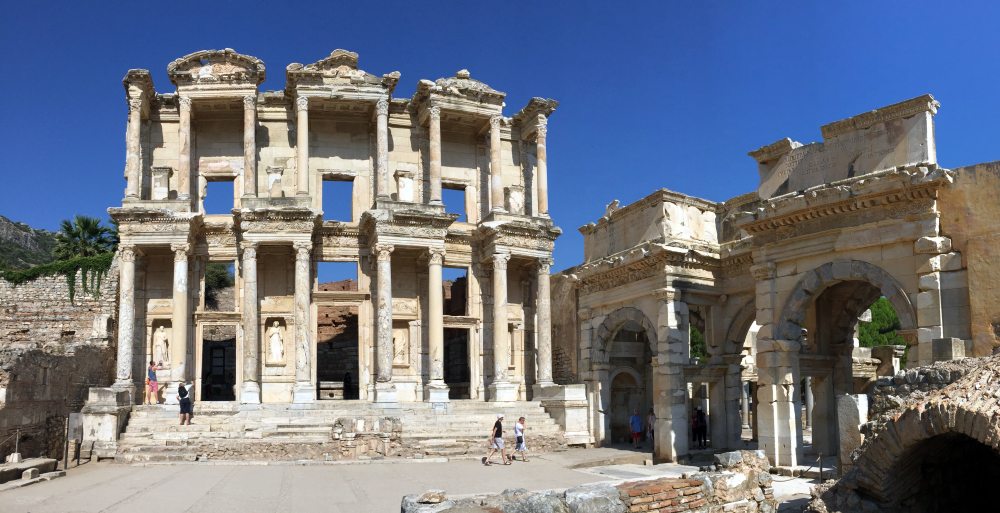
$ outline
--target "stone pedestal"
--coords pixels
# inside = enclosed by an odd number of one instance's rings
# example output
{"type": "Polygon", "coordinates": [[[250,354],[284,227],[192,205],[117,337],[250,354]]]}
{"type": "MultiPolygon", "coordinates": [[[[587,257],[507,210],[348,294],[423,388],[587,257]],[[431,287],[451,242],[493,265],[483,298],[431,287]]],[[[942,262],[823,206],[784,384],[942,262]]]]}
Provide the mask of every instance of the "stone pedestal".
{"type": "Polygon", "coordinates": [[[426,402],[435,403],[445,403],[450,401],[449,394],[450,390],[447,385],[436,384],[432,383],[424,388],[424,397],[426,402]]]}
{"type": "Polygon", "coordinates": [[[244,381],[241,387],[240,394],[240,402],[244,404],[261,404],[261,392],[259,383],[255,382],[244,381]]]}
{"type": "Polygon", "coordinates": [[[398,392],[394,383],[388,382],[380,382],[375,384],[375,395],[374,402],[382,404],[399,404],[398,392]]]}
{"type": "Polygon", "coordinates": [[[931,361],[928,363],[933,363],[958,359],[965,358],[965,344],[963,340],[958,338],[941,338],[939,339],[933,339],[931,345],[931,361]]]}
{"type": "Polygon", "coordinates": [[[488,390],[491,401],[498,402],[513,402],[518,400],[518,387],[516,384],[505,382],[494,382],[489,385],[488,390]]]}
{"type": "Polygon", "coordinates": [[[865,441],[859,427],[868,421],[868,396],[864,394],[854,395],[845,394],[837,396],[836,401],[839,445],[838,452],[841,476],[852,466],[851,454],[865,441]]]}
{"type": "Polygon", "coordinates": [[[316,387],[311,383],[296,382],[293,387],[293,403],[310,403],[316,401],[317,392],[316,387]]]}
{"type": "Polygon", "coordinates": [[[89,389],[88,399],[81,411],[82,416],[83,440],[94,443],[93,453],[96,458],[113,458],[117,451],[117,440],[125,428],[131,408],[131,395],[129,391],[112,388],[93,387],[89,389]]]}
{"type": "Polygon", "coordinates": [[[582,384],[562,385],[549,384],[547,385],[533,385],[532,390],[532,400],[539,401],[548,414],[562,427],[567,443],[573,445],[587,445],[595,443],[589,429],[586,386],[582,384]]]}

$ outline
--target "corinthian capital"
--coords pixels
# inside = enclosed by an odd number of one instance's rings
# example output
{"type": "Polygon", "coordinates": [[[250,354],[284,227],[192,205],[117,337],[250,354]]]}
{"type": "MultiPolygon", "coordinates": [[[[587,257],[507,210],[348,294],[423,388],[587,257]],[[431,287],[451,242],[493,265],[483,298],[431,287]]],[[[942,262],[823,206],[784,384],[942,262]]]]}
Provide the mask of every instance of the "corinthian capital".
{"type": "Polygon", "coordinates": [[[297,111],[308,111],[309,101],[308,97],[304,96],[300,96],[296,98],[296,107],[297,111]]]}
{"type": "Polygon", "coordinates": [[[379,262],[389,262],[391,258],[391,254],[394,250],[394,246],[389,244],[377,244],[373,247],[377,254],[377,258],[379,262]]]}
{"type": "Polygon", "coordinates": [[[376,103],[376,114],[379,116],[388,116],[389,101],[385,98],[380,98],[376,103]]]}
{"type": "Polygon", "coordinates": [[[442,248],[430,248],[428,251],[429,257],[429,261],[430,265],[442,265],[446,251],[442,248]]]}
{"type": "Polygon", "coordinates": [[[192,102],[191,98],[187,96],[180,96],[178,99],[178,103],[179,107],[183,110],[188,110],[191,108],[192,102]]]}
{"type": "Polygon", "coordinates": [[[495,253],[492,257],[494,267],[500,270],[507,270],[507,265],[511,257],[510,253],[495,253]]]}
{"type": "Polygon", "coordinates": [[[440,120],[441,110],[440,106],[433,105],[428,108],[428,111],[431,119],[438,121],[440,120]]]}
{"type": "Polygon", "coordinates": [[[293,243],[293,246],[296,252],[296,258],[300,260],[306,260],[310,258],[312,247],[312,242],[298,241],[293,243]]]}
{"type": "Polygon", "coordinates": [[[550,274],[552,262],[554,261],[550,258],[539,258],[537,261],[537,273],[542,275],[546,275],[550,274]]]}
{"type": "Polygon", "coordinates": [[[141,109],[142,105],[142,98],[130,98],[128,101],[130,111],[137,111],[141,109]]]}
{"type": "Polygon", "coordinates": [[[256,95],[244,95],[243,98],[243,104],[245,109],[252,109],[255,107],[257,99],[256,95]]]}
{"type": "Polygon", "coordinates": [[[500,124],[502,119],[502,115],[493,115],[489,118],[489,122],[492,130],[497,130],[500,128],[500,124]]]}
{"type": "Polygon", "coordinates": [[[256,252],[258,245],[256,242],[248,241],[244,241],[240,243],[243,254],[243,260],[251,260],[256,259],[256,252]]]}
{"type": "Polygon", "coordinates": [[[135,246],[130,244],[119,244],[118,249],[118,253],[119,259],[123,262],[135,262],[135,246]]]}
{"type": "Polygon", "coordinates": [[[188,257],[190,249],[190,244],[186,243],[175,243],[171,245],[171,249],[174,253],[175,257],[175,262],[186,261],[188,257]]]}

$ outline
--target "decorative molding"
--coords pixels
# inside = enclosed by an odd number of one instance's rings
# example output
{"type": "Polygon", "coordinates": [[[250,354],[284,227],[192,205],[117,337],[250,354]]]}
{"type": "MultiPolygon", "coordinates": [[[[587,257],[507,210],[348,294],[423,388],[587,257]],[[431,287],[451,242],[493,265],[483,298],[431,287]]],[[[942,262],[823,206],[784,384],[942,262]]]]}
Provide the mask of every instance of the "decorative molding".
{"type": "Polygon", "coordinates": [[[754,265],[750,267],[750,271],[755,280],[760,281],[774,279],[776,275],[776,264],[773,262],[763,262],[763,263],[754,265]]]}

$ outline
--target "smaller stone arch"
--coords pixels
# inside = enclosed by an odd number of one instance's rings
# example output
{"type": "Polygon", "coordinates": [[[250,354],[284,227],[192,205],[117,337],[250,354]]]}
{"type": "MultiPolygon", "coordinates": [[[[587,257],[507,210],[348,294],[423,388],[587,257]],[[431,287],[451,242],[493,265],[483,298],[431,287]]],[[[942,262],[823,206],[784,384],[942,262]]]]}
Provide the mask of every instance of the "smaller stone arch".
{"type": "Polygon", "coordinates": [[[756,318],[756,308],[755,301],[751,299],[743,305],[734,317],[728,329],[724,343],[724,350],[726,354],[739,354],[742,350],[742,346],[747,334],[756,318]]]}
{"type": "Polygon", "coordinates": [[[856,260],[839,260],[824,264],[802,275],[784,304],[779,322],[774,333],[774,338],[780,340],[799,340],[809,304],[821,291],[834,284],[847,281],[861,281],[866,282],[877,288],[892,304],[900,321],[902,330],[916,329],[916,314],[905,290],[893,276],[879,267],[868,262],[856,260]]]}
{"type": "Polygon", "coordinates": [[[622,307],[609,314],[598,328],[596,333],[597,343],[593,347],[592,361],[600,363],[607,363],[609,358],[609,350],[612,337],[626,324],[631,322],[640,326],[645,333],[652,353],[655,357],[657,353],[656,347],[657,339],[655,326],[651,323],[642,311],[633,307],[622,307]]]}

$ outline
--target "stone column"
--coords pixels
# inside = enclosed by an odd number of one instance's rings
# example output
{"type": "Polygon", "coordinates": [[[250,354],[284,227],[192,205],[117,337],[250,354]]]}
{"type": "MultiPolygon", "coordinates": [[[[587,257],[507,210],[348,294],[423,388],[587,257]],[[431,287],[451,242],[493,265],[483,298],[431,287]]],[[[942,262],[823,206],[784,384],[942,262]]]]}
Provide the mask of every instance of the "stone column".
{"type": "Polygon", "coordinates": [[[495,212],[505,212],[503,183],[502,174],[501,145],[501,138],[500,127],[502,115],[495,115],[490,117],[490,164],[491,186],[491,210],[495,212]]]}
{"type": "Polygon", "coordinates": [[[305,196],[309,194],[309,132],[308,113],[309,101],[308,97],[303,96],[299,96],[296,100],[297,121],[296,164],[297,168],[296,175],[296,187],[297,195],[301,196],[305,196]]]}
{"type": "Polygon", "coordinates": [[[186,243],[171,244],[171,249],[174,253],[173,288],[172,304],[173,308],[171,324],[172,328],[172,337],[170,341],[170,380],[164,392],[165,404],[178,404],[177,391],[178,384],[186,379],[186,363],[190,321],[189,306],[188,271],[188,264],[190,245],[186,243]]]}
{"type": "Polygon", "coordinates": [[[653,366],[654,371],[653,382],[654,412],[657,419],[654,434],[654,456],[660,460],[676,462],[688,455],[690,419],[688,409],[687,385],[683,373],[683,366],[690,363],[689,310],[687,304],[680,300],[676,291],[668,288],[655,291],[655,295],[659,303],[659,310],[657,316],[657,353],[655,357],[657,364],[653,366]]]}
{"type": "Polygon", "coordinates": [[[749,382],[741,382],[741,415],[742,419],[741,426],[742,429],[750,429],[749,416],[749,382]]]}
{"type": "Polygon", "coordinates": [[[376,277],[377,281],[376,344],[376,378],[375,401],[394,403],[398,402],[395,386],[392,383],[392,365],[394,353],[392,311],[391,254],[394,249],[393,245],[383,244],[376,244],[375,249],[377,256],[377,266],[376,277]]]}
{"type": "Polygon", "coordinates": [[[257,182],[256,149],[255,133],[256,131],[256,94],[251,95],[247,95],[243,97],[244,112],[244,137],[243,141],[244,151],[244,171],[243,196],[255,197],[258,195],[257,182]]]}
{"type": "Polygon", "coordinates": [[[547,117],[539,113],[538,118],[538,125],[536,131],[536,157],[537,181],[536,185],[537,189],[538,204],[537,208],[539,216],[548,216],[547,171],[547,153],[546,149],[547,127],[547,117]]]}
{"type": "Polygon", "coordinates": [[[378,189],[377,196],[380,198],[389,198],[389,192],[388,147],[388,132],[387,123],[389,103],[387,98],[381,98],[376,103],[376,144],[377,150],[376,163],[377,183],[378,189]]]}
{"type": "Polygon", "coordinates": [[[135,278],[135,249],[133,245],[127,244],[119,244],[118,255],[120,262],[119,305],[116,374],[115,388],[129,391],[133,396],[135,391],[132,373],[133,369],[133,357],[135,314],[135,296],[134,292],[135,278]]]}
{"type": "Polygon", "coordinates": [[[178,199],[190,201],[191,149],[191,108],[192,102],[190,98],[182,95],[178,100],[179,110],[178,139],[178,162],[177,195],[178,199]]]}
{"type": "Polygon", "coordinates": [[[814,399],[812,387],[812,377],[805,377],[805,389],[804,391],[806,407],[806,411],[805,422],[806,428],[811,428],[813,424],[813,413],[814,399]]]}
{"type": "Polygon", "coordinates": [[[430,379],[426,396],[427,401],[436,403],[448,401],[449,388],[444,380],[444,354],[442,266],[445,253],[443,248],[430,248],[429,253],[428,298],[428,311],[427,315],[428,331],[428,349],[430,365],[429,373],[430,379]]]}
{"type": "Polygon", "coordinates": [[[129,98],[129,114],[126,135],[126,164],[125,168],[126,186],[125,197],[138,200],[140,195],[141,165],[141,116],[142,98],[129,98]]]}
{"type": "Polygon", "coordinates": [[[442,204],[441,177],[441,166],[442,162],[441,149],[441,138],[440,119],[441,109],[437,106],[431,106],[429,109],[429,151],[430,155],[429,159],[430,185],[430,203],[437,205],[442,204]]]}
{"type": "Polygon", "coordinates": [[[510,253],[494,253],[493,258],[493,350],[494,376],[490,388],[493,401],[515,401],[517,397],[517,387],[508,380],[508,371],[510,364],[510,341],[508,329],[507,302],[507,265],[510,258],[510,253]]]}
{"type": "Polygon", "coordinates": [[[243,278],[243,294],[242,317],[243,339],[243,381],[241,386],[240,401],[245,404],[257,404],[261,403],[260,372],[259,319],[258,310],[257,267],[256,254],[257,244],[253,242],[242,242],[242,248],[243,252],[241,270],[243,278]]]}
{"type": "Polygon", "coordinates": [[[538,259],[536,290],[536,313],[537,319],[535,328],[537,344],[537,385],[542,387],[553,385],[552,360],[551,304],[550,281],[550,273],[552,260],[548,258],[538,259]]]}
{"type": "Polygon", "coordinates": [[[312,244],[308,242],[295,242],[294,246],[296,254],[295,267],[294,306],[296,328],[295,333],[295,383],[293,389],[293,402],[298,403],[314,402],[316,397],[316,388],[312,381],[312,352],[314,346],[312,342],[311,307],[311,254],[312,244]]]}

